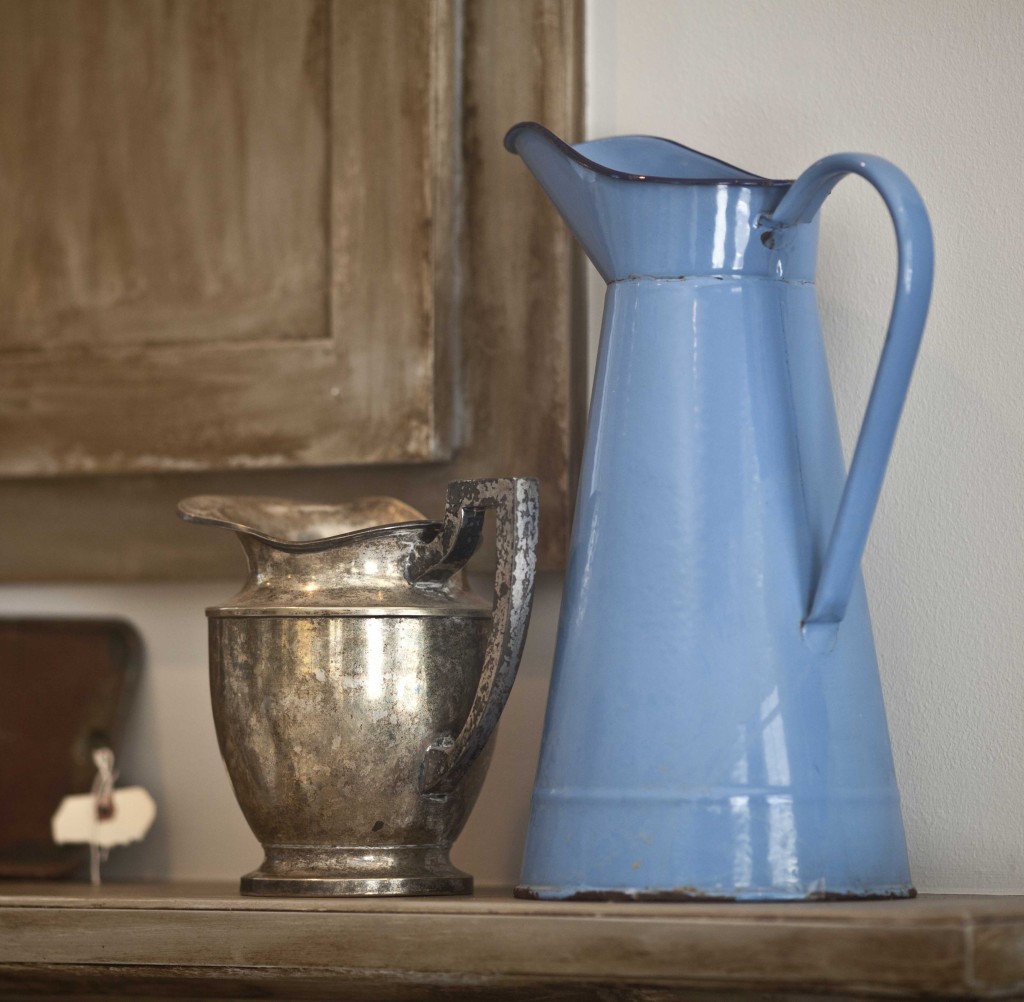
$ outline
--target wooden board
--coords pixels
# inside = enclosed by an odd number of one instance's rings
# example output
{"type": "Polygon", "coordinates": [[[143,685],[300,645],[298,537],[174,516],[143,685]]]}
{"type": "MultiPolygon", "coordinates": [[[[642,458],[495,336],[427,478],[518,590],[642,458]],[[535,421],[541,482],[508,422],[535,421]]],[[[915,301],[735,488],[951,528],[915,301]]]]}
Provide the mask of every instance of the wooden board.
{"type": "Polygon", "coordinates": [[[500,998],[584,999],[737,998],[749,993],[759,998],[1016,998],[1024,988],[1024,897],[925,896],[911,901],[798,903],[778,905],[550,903],[515,901],[506,890],[490,890],[469,898],[399,899],[241,899],[231,887],[204,885],[111,886],[94,890],[86,887],[13,888],[0,897],[0,989],[28,993],[121,994],[238,997],[255,992],[267,997],[363,999],[500,998]]]}
{"type": "Polygon", "coordinates": [[[141,639],[127,622],[92,619],[0,619],[0,877],[47,878],[69,876],[89,859],[86,846],[54,845],[49,822],[64,796],[89,792],[96,772],[91,752],[100,746],[118,750],[121,731],[141,665],[141,639]]]}
{"type": "MultiPolygon", "coordinates": [[[[271,62],[282,67],[292,112],[314,122],[318,105],[306,84],[324,69],[308,53],[332,52],[331,130],[302,132],[305,173],[285,185],[308,221],[322,169],[330,173],[330,244],[317,243],[309,226],[260,201],[259,226],[280,230],[296,248],[287,274],[311,276],[329,260],[329,319],[290,326],[276,313],[275,329],[292,331],[275,346],[259,332],[261,276],[276,271],[239,203],[222,238],[259,264],[246,290],[248,317],[210,341],[201,323],[203,280],[193,259],[185,279],[168,273],[162,299],[192,317],[170,340],[126,319],[99,352],[84,344],[85,312],[59,367],[45,365],[37,341],[13,349],[0,332],[0,360],[18,358],[0,395],[0,454],[9,457],[0,484],[0,518],[17,529],[0,546],[0,581],[157,579],[237,576],[243,563],[231,539],[177,524],[173,509],[178,498],[199,493],[254,493],[329,501],[369,494],[391,494],[434,516],[441,514],[446,481],[471,476],[532,475],[541,477],[541,567],[564,567],[584,413],[585,346],[579,262],[566,230],[519,159],[503,150],[502,135],[514,122],[531,117],[574,139],[582,125],[582,3],[578,0],[467,0],[461,25],[442,0],[336,0],[328,7],[306,0],[271,6],[279,17],[307,18],[304,44],[293,30],[271,62]],[[125,391],[127,402],[106,432],[82,394],[101,369],[125,391]],[[194,388],[154,375],[155,359],[186,358],[195,347],[212,352],[203,363],[186,363],[199,380],[194,388]],[[334,394],[338,344],[362,336],[360,361],[342,358],[358,392],[334,394]],[[50,441],[51,420],[81,427],[82,443],[40,450],[29,443],[50,441]],[[391,208],[393,171],[414,164],[418,187],[391,208]],[[462,52],[461,75],[446,81],[442,70],[455,48],[462,52]],[[172,294],[179,280],[195,293],[179,304],[172,294]],[[277,348],[306,360],[294,369],[282,362],[277,348]],[[247,358],[256,343],[269,349],[265,362],[247,358]],[[443,110],[451,98],[457,113],[446,129],[443,110]],[[380,375],[393,369],[397,381],[381,390],[380,375]],[[67,475],[87,468],[108,470],[103,476],[67,475]],[[399,304],[415,321],[389,318],[399,304]],[[128,459],[131,437],[146,447],[128,459]],[[141,431],[151,418],[167,432],[141,431]],[[373,316],[373,337],[359,319],[373,316]],[[433,373],[415,390],[409,381],[433,373]],[[300,413],[308,401],[318,416],[300,413]],[[414,265],[418,279],[401,278],[414,265]]],[[[201,213],[171,227],[198,255],[206,229],[201,213]]],[[[223,6],[223,31],[245,32],[244,4],[223,6]]],[[[279,307],[309,314],[315,297],[281,297],[279,307]]],[[[21,0],[0,0],[0,17],[20,18],[21,0]]],[[[59,20],[57,6],[34,0],[26,8],[59,20]]],[[[89,5],[89,10],[135,11],[133,2],[89,5]]],[[[161,271],[164,251],[152,250],[152,268],[161,271]]],[[[135,266],[128,254],[121,286],[135,266]]]]}

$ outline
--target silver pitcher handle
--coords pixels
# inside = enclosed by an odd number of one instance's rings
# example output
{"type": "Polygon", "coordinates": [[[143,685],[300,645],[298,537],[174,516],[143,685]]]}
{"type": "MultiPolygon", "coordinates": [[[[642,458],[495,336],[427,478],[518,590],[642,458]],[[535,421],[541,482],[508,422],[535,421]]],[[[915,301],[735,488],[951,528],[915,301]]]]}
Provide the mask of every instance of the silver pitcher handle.
{"type": "Polygon", "coordinates": [[[496,543],[497,555],[492,622],[479,683],[469,712],[459,735],[436,742],[427,749],[420,770],[420,789],[423,794],[446,794],[455,789],[490,738],[503,709],[518,670],[530,616],[536,567],[539,504],[537,480],[530,478],[497,478],[451,482],[448,487],[445,521],[442,531],[424,550],[410,569],[410,579],[419,582],[444,581],[469,558],[478,543],[485,510],[496,509],[496,543]]]}

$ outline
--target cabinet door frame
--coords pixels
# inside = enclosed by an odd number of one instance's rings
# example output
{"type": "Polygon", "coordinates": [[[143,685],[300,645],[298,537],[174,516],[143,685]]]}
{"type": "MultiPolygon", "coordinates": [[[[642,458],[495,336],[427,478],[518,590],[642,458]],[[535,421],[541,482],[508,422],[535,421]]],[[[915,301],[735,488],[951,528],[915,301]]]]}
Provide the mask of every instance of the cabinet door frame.
{"type": "MultiPolygon", "coordinates": [[[[442,512],[445,483],[451,479],[495,475],[532,475],[540,478],[542,511],[540,567],[554,570],[564,566],[584,420],[586,357],[581,261],[565,229],[520,161],[503,150],[502,135],[516,121],[535,118],[570,139],[579,139],[582,126],[582,0],[466,0],[462,3],[437,2],[451,13],[451,37],[459,52],[449,90],[456,110],[450,135],[438,131],[434,155],[452,152],[454,184],[447,194],[435,176],[424,180],[440,212],[452,212],[452,254],[437,253],[429,277],[434,289],[452,289],[449,303],[442,292],[435,302],[437,336],[429,346],[439,373],[449,372],[452,383],[435,382],[432,453],[412,461],[382,454],[374,464],[276,469],[30,477],[0,480],[0,516],[8,529],[0,554],[0,581],[200,579],[238,576],[242,556],[229,537],[179,524],[173,516],[176,499],[195,493],[270,494],[327,501],[363,495],[390,494],[437,518],[442,512]]],[[[377,11],[382,4],[424,6],[420,0],[344,0],[377,11]]],[[[378,29],[387,19],[369,18],[378,29]]]]}

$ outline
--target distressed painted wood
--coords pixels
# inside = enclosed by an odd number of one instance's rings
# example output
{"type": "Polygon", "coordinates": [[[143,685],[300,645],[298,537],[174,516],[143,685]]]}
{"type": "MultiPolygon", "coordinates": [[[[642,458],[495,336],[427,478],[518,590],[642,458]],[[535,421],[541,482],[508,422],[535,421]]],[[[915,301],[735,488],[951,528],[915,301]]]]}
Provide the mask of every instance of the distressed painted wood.
{"type": "Polygon", "coordinates": [[[465,447],[459,457],[460,476],[521,475],[538,477],[541,487],[540,568],[564,567],[585,420],[586,372],[582,262],[564,225],[520,160],[503,149],[503,137],[511,125],[526,119],[538,120],[571,139],[582,138],[582,4],[572,0],[531,0],[519,4],[497,0],[471,0],[466,6],[466,54],[463,116],[466,189],[466,232],[469,248],[464,258],[462,331],[465,447]]]}
{"type": "Polygon", "coordinates": [[[1010,998],[1024,990],[1024,899],[1020,897],[924,896],[914,901],[789,903],[780,905],[548,903],[513,900],[507,890],[488,890],[470,898],[399,899],[241,899],[226,885],[117,885],[95,889],[63,885],[8,885],[0,899],[0,990],[32,994],[168,993],[236,998],[256,989],[270,997],[311,998],[546,998],[735,998],[750,994],[780,998],[1010,998]]]}
{"type": "MultiPolygon", "coordinates": [[[[19,528],[0,546],[0,580],[225,578],[238,574],[242,560],[229,540],[175,523],[176,499],[196,493],[267,493],[321,501],[388,493],[439,516],[448,479],[490,475],[532,475],[541,478],[541,567],[564,566],[584,411],[585,352],[578,267],[567,233],[524,168],[500,143],[509,124],[535,117],[565,136],[579,135],[581,126],[582,0],[467,0],[460,34],[448,0],[336,0],[270,5],[290,26],[289,42],[269,60],[282,74],[290,110],[308,124],[284,130],[302,139],[266,143],[283,164],[288,148],[303,161],[293,178],[280,162],[256,194],[221,193],[234,208],[219,232],[247,308],[213,338],[202,290],[224,293],[225,281],[202,267],[210,248],[202,213],[166,223],[180,245],[195,250],[184,279],[165,261],[166,247],[147,249],[163,284],[165,311],[125,291],[138,248],[160,228],[124,224],[135,243],[112,257],[110,302],[138,310],[96,348],[92,321],[76,310],[48,313],[32,344],[10,346],[11,314],[0,309],[0,495],[0,519],[19,528]],[[405,209],[391,200],[393,176],[412,165],[417,185],[402,188],[405,209]],[[306,290],[301,322],[280,319],[299,299],[281,290],[291,280],[306,290]],[[463,43],[462,78],[445,77],[457,36],[463,43]],[[110,417],[99,415],[105,384],[122,394],[110,417]],[[289,255],[266,252],[267,232],[295,250],[289,255]],[[65,346],[55,334],[68,315],[76,332],[65,346]],[[75,440],[55,445],[73,412],[75,440]],[[120,470],[117,476],[68,476],[87,469],[120,470]],[[263,268],[254,279],[241,265],[248,254],[263,268]],[[176,299],[174,282],[185,282],[191,295],[176,299]],[[358,357],[342,349],[352,337],[361,345],[358,357]],[[321,210],[331,225],[306,225],[321,210]],[[278,294],[272,321],[262,305],[278,294]],[[461,100],[453,120],[444,111],[457,96],[461,100]],[[334,127],[317,127],[318,107],[334,127]],[[188,325],[167,317],[191,310],[188,325]]],[[[252,5],[215,4],[221,41],[256,30],[242,16],[252,5]]],[[[90,9],[145,22],[156,5],[81,0],[71,20],[90,9]]],[[[0,19],[60,18],[43,0],[0,0],[0,19]]],[[[207,9],[201,0],[179,0],[159,8],[163,19],[207,9]]],[[[251,101],[225,77],[218,86],[251,112],[251,101]]],[[[237,166],[243,139],[223,139],[237,166]]],[[[73,303],[78,286],[69,280],[60,303],[73,303]]],[[[13,252],[0,233],[0,263],[13,252]]],[[[60,95],[81,94],[69,81],[60,95]]]]}
{"type": "Polygon", "coordinates": [[[132,0],[15,0],[0,7],[0,161],[8,165],[0,243],[0,474],[9,476],[435,460],[449,454],[451,377],[446,352],[438,374],[435,339],[450,337],[453,156],[453,31],[450,0],[367,2],[182,0],[162,4],[132,0]]]}
{"type": "MultiPolygon", "coordinates": [[[[147,348],[325,338],[324,275],[326,264],[324,197],[327,174],[329,30],[327,6],[317,0],[299,0],[293,5],[189,2],[163,5],[116,0],[68,0],[57,5],[35,0],[6,0],[0,6],[0,147],[5,177],[0,252],[0,339],[5,370],[31,361],[18,353],[73,359],[90,368],[95,354],[117,360],[116,349],[145,352],[147,348]]],[[[55,400],[46,410],[74,405],[54,371],[55,400]]],[[[7,434],[0,454],[5,472],[17,469],[7,434]]],[[[55,455],[50,463],[65,469],[71,462],[55,455]]]]}

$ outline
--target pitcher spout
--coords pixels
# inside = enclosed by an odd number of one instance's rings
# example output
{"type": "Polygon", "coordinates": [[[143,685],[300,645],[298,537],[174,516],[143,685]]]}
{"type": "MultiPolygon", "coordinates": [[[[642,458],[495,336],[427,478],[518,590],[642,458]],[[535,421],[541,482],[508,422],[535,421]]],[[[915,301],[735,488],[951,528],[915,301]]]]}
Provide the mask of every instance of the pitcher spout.
{"type": "MultiPolygon", "coordinates": [[[[777,256],[753,233],[759,217],[772,212],[791,182],[764,178],[667,139],[636,135],[594,140],[570,146],[538,123],[526,122],[514,126],[505,137],[505,147],[522,158],[607,283],[631,277],[676,278],[695,274],[778,273],[777,256]],[[707,240],[702,234],[716,234],[716,220],[721,220],[716,238],[707,240]]],[[[801,253],[801,269],[813,259],[813,237],[809,255],[801,253]]]]}
{"type": "MultiPolygon", "coordinates": [[[[671,140],[647,135],[628,135],[597,139],[572,145],[566,143],[537,122],[523,122],[511,127],[505,138],[506,149],[522,156],[534,170],[530,157],[538,141],[595,173],[627,180],[649,181],[682,184],[709,184],[732,183],[786,184],[764,178],[671,140]]],[[[540,180],[540,172],[533,170],[540,180]]]]}

